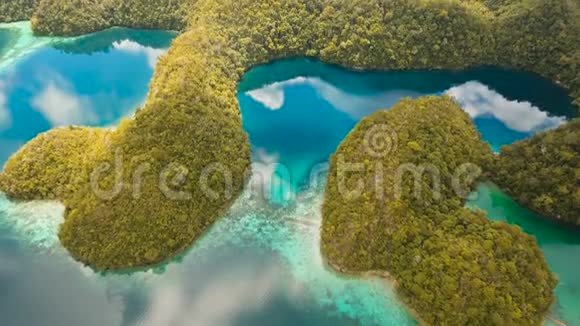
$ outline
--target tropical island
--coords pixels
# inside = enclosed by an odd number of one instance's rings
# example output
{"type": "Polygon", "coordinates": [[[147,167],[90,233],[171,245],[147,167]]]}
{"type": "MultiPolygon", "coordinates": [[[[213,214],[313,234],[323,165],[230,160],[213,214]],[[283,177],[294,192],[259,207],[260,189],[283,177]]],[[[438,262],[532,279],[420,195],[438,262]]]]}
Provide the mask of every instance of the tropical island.
{"type": "Polygon", "coordinates": [[[332,158],[323,208],[322,251],[330,265],[343,272],[358,274],[373,271],[387,272],[394,277],[401,297],[416,313],[420,321],[429,325],[539,325],[554,301],[552,290],[557,282],[549,270],[535,239],[514,226],[488,221],[481,212],[474,212],[464,207],[465,198],[458,191],[470,193],[478,178],[462,177],[456,172],[466,165],[487,166],[493,158],[489,146],[482,141],[470,118],[452,99],[445,97],[424,97],[416,100],[403,100],[388,111],[380,111],[362,120],[343,142],[332,158]],[[387,143],[395,141],[391,135],[397,135],[397,148],[387,143]],[[377,135],[377,126],[381,126],[382,133],[377,135]],[[379,147],[385,152],[376,152],[379,147]]]}
{"type": "MultiPolygon", "coordinates": [[[[291,57],[315,57],[323,61],[358,70],[415,69],[458,69],[489,64],[538,73],[567,87],[576,104],[580,104],[580,10],[574,1],[558,0],[486,1],[353,0],[278,1],[222,0],[173,1],[11,0],[0,3],[0,21],[29,19],[38,35],[79,35],[115,26],[171,29],[183,31],[157,65],[147,101],[132,119],[124,119],[116,129],[68,128],[51,131],[30,142],[10,159],[0,177],[0,189],[14,199],[59,199],[68,208],[58,237],[74,258],[98,270],[114,270],[155,265],[179,254],[207,231],[244,188],[250,165],[250,146],[242,125],[236,94],[237,83],[248,69],[271,61],[291,57]],[[214,196],[199,188],[199,180],[203,180],[214,196]]],[[[540,324],[553,301],[554,276],[550,272],[534,239],[512,226],[488,222],[482,215],[463,208],[464,199],[453,192],[448,173],[464,163],[473,163],[486,168],[493,165],[493,157],[467,117],[450,98],[427,97],[416,101],[405,100],[389,112],[381,112],[363,121],[344,142],[332,160],[334,170],[340,153],[371,167],[378,162],[393,170],[398,163],[431,163],[444,172],[441,197],[418,201],[409,195],[413,186],[404,178],[401,199],[380,202],[367,193],[346,207],[336,194],[336,169],[330,173],[323,215],[322,250],[329,263],[343,272],[386,271],[397,280],[402,298],[426,324],[540,324]],[[395,155],[384,158],[357,151],[367,130],[382,123],[397,131],[400,146],[395,155]],[[396,226],[382,218],[386,211],[396,226]]],[[[429,181],[421,179],[421,188],[429,188],[429,181]]],[[[472,190],[475,179],[462,186],[472,190]]]]}
{"type": "Polygon", "coordinates": [[[556,129],[538,134],[530,139],[517,142],[512,145],[504,147],[496,165],[494,169],[494,181],[521,204],[546,217],[556,221],[578,227],[580,223],[580,155],[580,119],[576,119],[556,129]]]}

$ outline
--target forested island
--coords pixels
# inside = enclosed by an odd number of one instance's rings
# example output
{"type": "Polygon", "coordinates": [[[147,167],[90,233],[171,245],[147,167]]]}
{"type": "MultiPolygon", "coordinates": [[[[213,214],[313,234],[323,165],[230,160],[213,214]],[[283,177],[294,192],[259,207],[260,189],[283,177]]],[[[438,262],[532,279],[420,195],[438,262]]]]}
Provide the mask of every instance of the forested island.
{"type": "MultiPolygon", "coordinates": [[[[461,184],[462,192],[469,193],[477,182],[477,178],[454,179],[464,163],[487,166],[492,158],[490,147],[482,141],[469,116],[450,98],[426,97],[415,100],[403,100],[388,111],[380,111],[362,120],[343,142],[332,158],[323,208],[322,251],[330,265],[341,271],[357,274],[372,271],[385,271],[394,277],[401,297],[416,313],[423,323],[431,325],[540,325],[554,299],[552,291],[557,282],[549,270],[535,239],[518,228],[504,223],[491,222],[481,213],[464,208],[464,198],[457,194],[457,181],[461,184]],[[377,125],[396,134],[398,146],[377,156],[372,137],[377,125]],[[359,186],[360,193],[351,194],[359,186]],[[361,164],[355,171],[352,164],[361,164]]],[[[389,133],[377,136],[387,137],[389,133]]]]}
{"type": "MultiPolygon", "coordinates": [[[[459,69],[487,64],[535,72],[566,86],[580,105],[580,10],[577,2],[565,0],[466,1],[454,0],[285,0],[263,1],[249,0],[145,1],[49,0],[27,1],[6,0],[1,5],[0,20],[9,21],[30,18],[35,32],[40,35],[78,35],[114,26],[173,29],[183,31],[157,65],[147,100],[133,119],[125,119],[116,129],[68,128],[52,131],[29,143],[10,159],[0,177],[0,189],[14,199],[60,199],[68,209],[58,237],[74,258],[100,271],[151,266],[177,255],[199,238],[222,214],[243,189],[250,164],[250,146],[242,125],[236,94],[237,83],[248,69],[278,59],[307,56],[354,69],[459,69]],[[205,179],[218,196],[208,197],[197,183],[208,166],[217,168],[205,179]],[[97,181],[97,189],[113,190],[110,197],[95,193],[90,171],[113,170],[97,181]],[[159,189],[159,178],[163,174],[172,189],[159,189]],[[138,193],[133,187],[136,173],[141,176],[138,193]],[[189,195],[185,198],[168,198],[167,192],[189,195]]],[[[322,233],[324,255],[336,268],[350,273],[377,269],[390,272],[398,282],[401,296],[426,324],[539,325],[553,301],[554,280],[534,239],[509,225],[488,222],[481,214],[462,209],[463,199],[450,191],[449,179],[445,181],[441,200],[416,201],[404,196],[397,200],[379,202],[369,195],[346,207],[335,199],[333,174],[331,170],[325,203],[322,233]],[[381,217],[386,215],[401,225],[397,228],[381,217]],[[357,225],[344,224],[346,218],[357,225]]],[[[448,98],[427,97],[416,101],[405,100],[390,112],[382,112],[363,121],[342,144],[332,163],[340,153],[371,166],[378,161],[392,168],[395,163],[420,163],[428,159],[448,177],[449,170],[467,162],[490,166],[494,164],[489,149],[481,140],[467,116],[448,98]],[[401,133],[399,152],[384,160],[358,153],[352,147],[360,143],[360,135],[377,123],[384,123],[401,133]],[[401,121],[415,125],[418,129],[407,128],[401,121]]],[[[406,182],[403,194],[410,192],[406,182]]]]}
{"type": "Polygon", "coordinates": [[[576,119],[558,128],[539,134],[531,138],[503,148],[497,164],[493,169],[495,177],[494,181],[521,204],[555,221],[580,227],[580,119],[576,119]]]}

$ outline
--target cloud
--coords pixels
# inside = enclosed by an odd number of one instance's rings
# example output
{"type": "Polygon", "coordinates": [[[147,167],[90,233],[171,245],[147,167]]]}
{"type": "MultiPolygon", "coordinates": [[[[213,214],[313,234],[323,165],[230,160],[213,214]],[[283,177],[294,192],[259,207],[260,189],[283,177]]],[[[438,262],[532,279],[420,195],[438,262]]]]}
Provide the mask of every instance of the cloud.
{"type": "Polygon", "coordinates": [[[277,153],[268,153],[265,149],[259,148],[254,151],[254,157],[252,165],[252,175],[248,187],[251,191],[251,195],[256,196],[261,199],[267,199],[273,203],[282,204],[292,201],[296,196],[292,188],[292,174],[289,168],[280,162],[280,155],[277,153]]]}
{"type": "Polygon", "coordinates": [[[317,77],[298,77],[287,81],[273,83],[259,89],[246,92],[253,100],[272,110],[277,110],[283,107],[285,101],[284,88],[289,86],[302,84],[310,86],[316,91],[318,95],[337,109],[347,114],[354,119],[360,119],[378,109],[385,109],[391,107],[403,97],[415,97],[421,95],[420,93],[407,90],[391,90],[377,94],[365,95],[353,94],[343,90],[317,77]]]}
{"type": "Polygon", "coordinates": [[[157,49],[149,47],[144,46],[136,42],[128,40],[124,40],[113,44],[113,48],[130,53],[135,54],[144,54],[146,57],[151,68],[155,68],[157,62],[160,56],[164,54],[168,50],[164,49],[157,49]]]}
{"type": "Polygon", "coordinates": [[[80,325],[87,326],[120,325],[121,319],[121,313],[119,308],[109,301],[104,290],[96,286],[77,271],[75,266],[49,255],[21,253],[12,256],[10,261],[5,260],[7,256],[0,251],[0,282],[3,286],[3,297],[0,301],[0,314],[5,325],[80,325]],[[54,296],[55,292],[60,295],[57,301],[54,296]]]}
{"type": "Polygon", "coordinates": [[[257,102],[263,104],[267,108],[274,110],[278,110],[283,106],[284,102],[284,92],[282,88],[275,87],[274,84],[266,87],[245,93],[257,102]]]}
{"type": "Polygon", "coordinates": [[[465,111],[474,119],[483,116],[490,115],[501,121],[511,129],[521,132],[533,132],[557,127],[566,121],[565,117],[550,117],[547,113],[542,111],[528,102],[512,101],[508,100],[500,94],[492,90],[488,87],[476,81],[471,81],[452,88],[446,91],[446,94],[455,98],[465,111]]]}
{"type": "Polygon", "coordinates": [[[200,284],[201,288],[187,283],[200,278],[195,275],[179,273],[164,276],[164,281],[153,289],[150,307],[143,319],[143,326],[164,326],[168,325],[179,326],[221,326],[234,325],[239,316],[245,313],[262,310],[268,303],[270,298],[277,293],[284,293],[288,296],[297,296],[302,294],[290,288],[285,291],[281,289],[280,280],[283,273],[279,265],[274,264],[261,268],[243,268],[234,272],[225,269],[212,277],[211,281],[200,284]],[[191,289],[191,285],[195,287],[195,291],[191,289]]]}
{"type": "Polygon", "coordinates": [[[283,107],[285,100],[284,88],[291,85],[300,84],[305,84],[307,79],[308,78],[302,77],[298,77],[296,78],[281,82],[277,82],[264,86],[264,87],[246,92],[246,95],[250,96],[253,100],[263,105],[267,108],[273,110],[277,110],[283,107]]]}
{"type": "Polygon", "coordinates": [[[309,78],[308,83],[316,90],[319,95],[337,109],[347,114],[352,118],[358,120],[375,111],[381,109],[388,109],[405,97],[416,97],[421,95],[421,93],[408,90],[398,89],[394,89],[376,94],[368,95],[358,95],[347,92],[318,78],[309,78]]]}
{"type": "Polygon", "coordinates": [[[4,325],[81,325],[85,326],[120,325],[120,307],[108,299],[106,289],[96,285],[97,278],[89,280],[78,269],[83,266],[73,260],[59,243],[58,230],[64,219],[64,206],[58,202],[48,201],[13,202],[0,192],[0,227],[3,231],[0,238],[9,242],[0,246],[0,285],[2,292],[0,299],[0,313],[4,325]],[[27,250],[13,250],[12,244],[27,250]],[[54,293],[59,293],[59,300],[54,300],[54,293]]]}
{"type": "MultiPolygon", "coordinates": [[[[474,119],[482,116],[491,115],[505,124],[511,129],[521,132],[533,132],[557,127],[566,121],[565,117],[553,117],[542,111],[528,102],[510,101],[488,87],[476,81],[471,81],[451,88],[444,93],[455,98],[466,112],[474,119]]],[[[317,77],[298,77],[287,81],[273,83],[258,89],[246,92],[253,100],[272,110],[279,110],[284,106],[285,100],[284,89],[289,86],[302,84],[312,87],[318,95],[337,109],[347,114],[352,118],[358,120],[378,109],[388,109],[404,97],[417,97],[425,94],[409,90],[395,89],[376,94],[368,95],[353,94],[343,90],[317,77]]]]}
{"type": "Polygon", "coordinates": [[[75,94],[71,85],[59,76],[56,76],[47,82],[45,88],[32,99],[31,103],[32,107],[41,113],[51,124],[54,127],[74,125],[81,125],[92,124],[97,121],[97,117],[92,110],[90,102],[88,98],[75,94]]]}
{"type": "Polygon", "coordinates": [[[8,275],[13,275],[17,273],[21,267],[19,263],[14,259],[8,256],[1,252],[0,253],[0,279],[7,276],[8,275]]]}
{"type": "Polygon", "coordinates": [[[11,125],[11,115],[9,110],[7,106],[7,97],[6,93],[7,89],[6,84],[4,81],[0,80],[0,131],[1,131],[10,127],[11,125]]]}
{"type": "Polygon", "coordinates": [[[14,232],[18,237],[19,241],[37,248],[42,248],[51,249],[59,246],[58,233],[59,226],[64,220],[64,206],[58,202],[52,201],[39,201],[13,202],[0,192],[0,212],[2,212],[2,217],[0,220],[0,226],[6,227],[14,232]]]}

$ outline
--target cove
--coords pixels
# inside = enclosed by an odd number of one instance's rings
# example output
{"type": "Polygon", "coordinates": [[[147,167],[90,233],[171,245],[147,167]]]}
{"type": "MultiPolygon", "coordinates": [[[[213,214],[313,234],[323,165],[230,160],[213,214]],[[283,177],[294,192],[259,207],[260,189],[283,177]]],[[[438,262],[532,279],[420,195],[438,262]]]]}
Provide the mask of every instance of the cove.
{"type": "MultiPolygon", "coordinates": [[[[158,57],[167,50],[175,34],[161,31],[153,32],[113,29],[104,32],[74,39],[42,38],[27,41],[28,47],[17,53],[5,48],[2,60],[15,61],[12,65],[0,70],[0,166],[4,163],[15,150],[40,133],[53,128],[74,125],[99,126],[113,126],[123,117],[129,116],[143,103],[148,90],[148,84],[158,57]]],[[[30,37],[28,27],[0,29],[0,39],[10,39],[4,46],[15,46],[23,41],[19,39],[30,37]]]]}
{"type": "MultiPolygon", "coordinates": [[[[230,210],[206,235],[172,263],[149,272],[99,275],[73,261],[59,245],[56,234],[64,209],[61,204],[49,202],[12,203],[0,196],[0,289],[4,295],[0,299],[0,314],[8,325],[216,325],[416,325],[415,321],[398,301],[391,285],[374,278],[357,279],[335,274],[326,268],[319,253],[320,209],[324,172],[312,173],[313,167],[324,163],[357,121],[377,109],[386,109],[402,97],[447,93],[457,98],[476,120],[479,129],[494,148],[562,123],[574,113],[564,90],[537,76],[489,68],[460,72],[355,72],[305,59],[275,62],[248,72],[240,85],[239,98],[244,124],[253,145],[256,177],[230,210]],[[268,189],[266,201],[260,196],[261,186],[268,189]],[[28,307],[36,307],[35,314],[28,313],[28,307]]],[[[119,118],[130,115],[146,94],[152,69],[150,64],[165,45],[147,32],[139,32],[135,38],[111,35],[128,31],[114,30],[95,34],[89,38],[38,49],[11,66],[13,77],[29,63],[27,74],[51,67],[68,82],[53,80],[53,90],[41,101],[33,100],[51,87],[51,82],[32,81],[40,91],[26,90],[28,83],[23,82],[6,93],[11,123],[0,136],[0,140],[18,140],[11,150],[6,150],[7,156],[37,133],[59,125],[78,124],[100,126],[114,125],[119,118]],[[35,103],[57,103],[59,108],[71,107],[64,116],[75,120],[59,120],[57,105],[41,110],[35,103]],[[19,103],[32,115],[17,119],[19,107],[11,103],[19,103]]],[[[560,295],[560,311],[565,299],[560,295]]]]}

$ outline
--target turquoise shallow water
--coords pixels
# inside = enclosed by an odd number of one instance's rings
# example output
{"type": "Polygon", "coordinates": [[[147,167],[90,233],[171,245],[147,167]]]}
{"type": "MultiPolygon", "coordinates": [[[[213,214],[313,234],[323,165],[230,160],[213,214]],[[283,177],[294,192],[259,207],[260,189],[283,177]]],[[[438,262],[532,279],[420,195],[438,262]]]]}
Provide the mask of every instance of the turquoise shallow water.
{"type": "MultiPolygon", "coordinates": [[[[455,97],[472,116],[488,142],[495,148],[560,124],[573,115],[570,100],[562,89],[538,76],[489,68],[463,72],[405,72],[359,73],[303,59],[278,62],[251,70],[240,84],[239,99],[246,129],[252,142],[255,174],[249,186],[227,214],[205,237],[172,263],[152,271],[118,275],[99,275],[73,261],[59,245],[56,231],[62,220],[64,206],[53,202],[13,203],[0,196],[0,314],[6,325],[291,325],[416,325],[398,301],[390,285],[378,279],[356,279],[339,275],[326,269],[319,251],[320,209],[325,163],[338,144],[361,118],[378,109],[387,108],[403,97],[446,93],[455,97]]],[[[144,98],[156,59],[171,42],[173,34],[116,29],[76,39],[37,39],[29,35],[26,23],[15,26],[21,35],[4,42],[4,66],[0,65],[0,127],[0,162],[4,160],[25,142],[39,133],[54,127],[72,124],[107,126],[132,113],[144,98]]],[[[573,325],[575,321],[573,304],[579,296],[564,283],[558,290],[560,301],[557,311],[573,325]]],[[[556,246],[553,251],[544,248],[554,269],[573,272],[575,265],[557,255],[579,255],[556,246]]],[[[497,210],[509,205],[505,203],[491,205],[486,200],[486,187],[481,187],[479,201],[472,204],[489,210],[492,218],[502,219],[497,210]]],[[[559,244],[560,229],[554,228],[551,243],[559,244]]],[[[525,210],[512,210],[525,218],[525,210]]],[[[0,39],[8,37],[0,31],[0,39]]]]}

